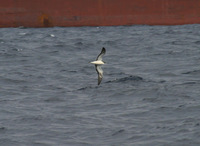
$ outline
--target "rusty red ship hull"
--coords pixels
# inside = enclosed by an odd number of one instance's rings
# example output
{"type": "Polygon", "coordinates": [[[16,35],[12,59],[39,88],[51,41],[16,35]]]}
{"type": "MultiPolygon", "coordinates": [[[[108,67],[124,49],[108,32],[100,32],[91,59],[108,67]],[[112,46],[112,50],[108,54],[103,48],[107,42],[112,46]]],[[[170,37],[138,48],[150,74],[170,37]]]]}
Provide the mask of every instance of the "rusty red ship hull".
{"type": "Polygon", "coordinates": [[[140,24],[155,25],[174,25],[189,24],[200,23],[200,0],[5,0],[0,0],[0,27],[18,27],[22,26],[27,27],[35,27],[72,26],[105,26],[128,25],[140,24]]]}

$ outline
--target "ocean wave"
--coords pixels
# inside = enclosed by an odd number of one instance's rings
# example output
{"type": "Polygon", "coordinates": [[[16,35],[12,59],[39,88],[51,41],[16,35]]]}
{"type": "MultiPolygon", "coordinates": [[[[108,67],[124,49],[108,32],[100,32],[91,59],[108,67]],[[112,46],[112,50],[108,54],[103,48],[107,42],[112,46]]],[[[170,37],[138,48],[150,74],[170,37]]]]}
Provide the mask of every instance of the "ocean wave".
{"type": "Polygon", "coordinates": [[[144,78],[137,76],[133,76],[131,75],[127,77],[124,77],[117,79],[105,82],[108,83],[114,83],[112,82],[116,83],[119,83],[133,81],[142,81],[143,79],[144,78]]]}
{"type": "Polygon", "coordinates": [[[200,72],[200,70],[192,70],[194,71],[190,71],[182,73],[183,74],[199,74],[200,72]]]}

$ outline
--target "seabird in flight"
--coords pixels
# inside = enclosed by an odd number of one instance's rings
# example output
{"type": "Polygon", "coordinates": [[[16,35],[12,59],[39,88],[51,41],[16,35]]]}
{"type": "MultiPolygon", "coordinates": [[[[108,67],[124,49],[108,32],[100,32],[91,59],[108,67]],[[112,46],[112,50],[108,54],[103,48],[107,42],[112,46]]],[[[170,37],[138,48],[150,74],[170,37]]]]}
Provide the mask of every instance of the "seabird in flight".
{"type": "Polygon", "coordinates": [[[95,66],[98,76],[98,86],[101,82],[103,77],[103,71],[101,67],[101,65],[105,64],[106,63],[102,61],[102,56],[106,53],[106,49],[103,47],[101,52],[98,56],[96,60],[97,61],[89,62],[96,65],[95,66]]]}

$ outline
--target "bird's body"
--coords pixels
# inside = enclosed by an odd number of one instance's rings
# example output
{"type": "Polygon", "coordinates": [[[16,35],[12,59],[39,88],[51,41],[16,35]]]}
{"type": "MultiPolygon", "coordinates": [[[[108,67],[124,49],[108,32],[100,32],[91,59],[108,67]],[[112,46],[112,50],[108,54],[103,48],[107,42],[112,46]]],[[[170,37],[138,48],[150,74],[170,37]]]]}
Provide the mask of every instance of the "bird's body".
{"type": "Polygon", "coordinates": [[[98,74],[98,86],[100,84],[103,77],[103,70],[101,69],[101,65],[105,64],[102,60],[102,56],[106,53],[106,49],[104,48],[102,48],[102,50],[100,54],[98,56],[96,60],[97,61],[89,62],[96,65],[95,66],[95,67],[98,74]]]}
{"type": "Polygon", "coordinates": [[[96,60],[98,61],[94,61],[90,63],[97,65],[101,65],[106,64],[102,61],[100,60],[96,60]]]}

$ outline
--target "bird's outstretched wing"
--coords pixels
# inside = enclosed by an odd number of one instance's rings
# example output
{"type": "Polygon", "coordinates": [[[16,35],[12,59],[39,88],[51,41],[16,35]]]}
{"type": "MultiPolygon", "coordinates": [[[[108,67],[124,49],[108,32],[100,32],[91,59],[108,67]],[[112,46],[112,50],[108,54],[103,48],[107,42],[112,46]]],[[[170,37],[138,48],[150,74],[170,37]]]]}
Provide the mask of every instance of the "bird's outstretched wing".
{"type": "Polygon", "coordinates": [[[95,65],[96,70],[98,74],[98,86],[101,82],[103,77],[103,71],[100,65],[95,65]]]}
{"type": "Polygon", "coordinates": [[[106,49],[103,47],[101,52],[98,56],[96,60],[102,60],[102,56],[106,53],[106,49]]]}

